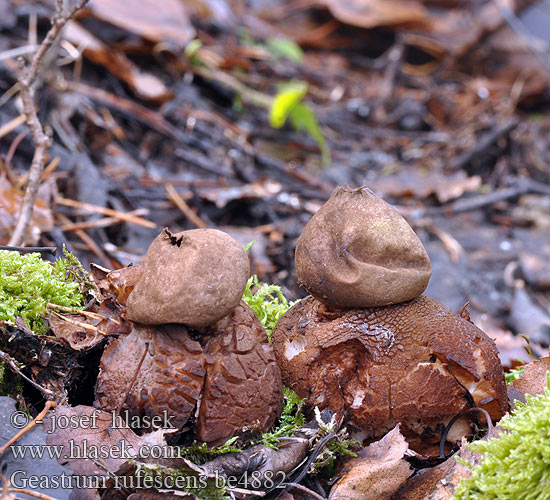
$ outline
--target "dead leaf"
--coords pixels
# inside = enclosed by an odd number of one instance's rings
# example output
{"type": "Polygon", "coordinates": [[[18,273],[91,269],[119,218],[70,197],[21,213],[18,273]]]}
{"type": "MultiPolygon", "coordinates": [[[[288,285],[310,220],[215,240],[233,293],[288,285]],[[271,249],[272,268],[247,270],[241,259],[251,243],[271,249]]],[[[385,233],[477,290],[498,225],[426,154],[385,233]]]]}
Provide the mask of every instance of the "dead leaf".
{"type": "MultiPolygon", "coordinates": [[[[0,175],[0,244],[6,245],[7,244],[16,225],[23,194],[18,190],[8,181],[4,175],[0,175]]],[[[44,183],[39,190],[38,198],[35,204],[27,238],[25,244],[35,245],[37,243],[41,233],[53,229],[53,217],[50,209],[44,200],[49,199],[52,186],[48,183],[44,183]]]]}
{"type": "Polygon", "coordinates": [[[183,2],[176,0],[162,0],[161,4],[153,0],[126,0],[122,2],[109,0],[91,0],[88,7],[97,18],[141,36],[153,42],[170,42],[179,47],[183,47],[195,37],[195,30],[191,24],[183,2]]]}
{"type": "Polygon", "coordinates": [[[171,93],[160,79],[149,73],[143,72],[122,52],[113,48],[108,46],[79,24],[73,21],[66,24],[64,35],[67,40],[84,50],[84,56],[96,64],[103,65],[111,73],[129,85],[139,98],[162,103],[172,97],[171,93]]]}
{"type": "Polygon", "coordinates": [[[372,28],[380,26],[416,25],[425,29],[429,27],[431,23],[428,10],[419,2],[415,1],[397,0],[319,0],[320,4],[327,7],[331,12],[335,18],[344,23],[364,28],[372,28]]]}
{"type": "Polygon", "coordinates": [[[86,350],[100,343],[108,336],[116,334],[126,334],[130,332],[130,325],[122,316],[120,310],[114,307],[110,307],[103,303],[81,313],[67,314],[61,314],[54,310],[50,311],[48,315],[48,321],[56,337],[66,340],[73,349],[78,350],[86,350]]]}
{"type": "Polygon", "coordinates": [[[542,345],[532,342],[528,345],[526,340],[520,336],[514,335],[508,330],[505,330],[500,321],[487,313],[482,313],[472,310],[471,315],[473,323],[495,341],[499,353],[499,357],[504,370],[508,370],[516,367],[524,363],[528,363],[532,360],[526,348],[530,348],[535,358],[542,356],[546,350],[542,345]]]}
{"type": "Polygon", "coordinates": [[[539,360],[534,361],[524,366],[524,372],[519,379],[514,380],[511,385],[520,391],[523,395],[527,394],[536,395],[543,393],[547,385],[547,373],[550,372],[550,357],[544,357],[539,360]]]}
{"type": "Polygon", "coordinates": [[[481,177],[477,176],[468,177],[465,172],[461,170],[449,175],[437,170],[432,170],[426,173],[416,168],[413,170],[404,168],[392,175],[379,178],[372,183],[374,191],[383,193],[384,197],[397,198],[405,196],[412,196],[418,199],[424,199],[431,195],[435,195],[440,203],[445,203],[460,197],[466,192],[476,191],[481,185],[481,177]]]}
{"type": "Polygon", "coordinates": [[[218,209],[221,209],[228,205],[230,202],[238,200],[247,200],[268,199],[272,198],[280,193],[282,189],[282,185],[278,182],[264,177],[262,177],[250,183],[237,186],[206,188],[200,190],[198,195],[202,198],[215,204],[218,209]]]}
{"type": "Polygon", "coordinates": [[[266,445],[256,445],[239,452],[225,454],[210,461],[201,466],[201,472],[208,477],[214,478],[221,476],[239,478],[245,474],[256,473],[258,478],[263,477],[259,475],[268,474],[268,478],[278,478],[283,472],[283,477],[302,462],[307,453],[309,440],[307,438],[293,437],[281,441],[275,449],[266,445]]]}
{"type": "Polygon", "coordinates": [[[164,438],[166,430],[157,430],[139,437],[130,428],[126,428],[126,421],[121,417],[114,418],[113,412],[106,412],[92,407],[81,405],[75,407],[60,405],[44,419],[44,430],[48,433],[47,444],[63,447],[63,458],[60,463],[67,466],[77,474],[86,475],[105,475],[105,471],[95,465],[100,460],[108,470],[116,471],[131,458],[138,458],[143,461],[147,458],[152,449],[165,450],[170,450],[164,438]]]}
{"type": "Polygon", "coordinates": [[[379,500],[390,499],[399,487],[403,485],[412,472],[408,463],[402,458],[409,447],[397,426],[380,440],[371,444],[358,453],[358,457],[347,462],[344,475],[333,487],[330,493],[329,500],[379,500]]]}
{"type": "Polygon", "coordinates": [[[458,484],[463,477],[469,476],[471,468],[457,461],[457,457],[467,461],[472,464],[478,463],[480,455],[475,455],[467,446],[467,441],[463,439],[461,448],[457,453],[443,463],[432,468],[424,469],[410,479],[393,495],[392,500],[449,500],[453,495],[458,484]]]}

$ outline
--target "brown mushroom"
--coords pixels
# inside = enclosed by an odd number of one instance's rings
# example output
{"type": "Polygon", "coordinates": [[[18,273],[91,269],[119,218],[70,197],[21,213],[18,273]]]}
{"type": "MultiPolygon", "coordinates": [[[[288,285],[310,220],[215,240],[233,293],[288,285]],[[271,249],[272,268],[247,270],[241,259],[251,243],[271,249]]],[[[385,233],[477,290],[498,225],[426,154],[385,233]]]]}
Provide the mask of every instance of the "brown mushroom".
{"type": "Polygon", "coordinates": [[[97,405],[105,410],[127,409],[132,416],[161,416],[165,413],[175,427],[180,428],[188,422],[192,416],[196,416],[196,435],[199,440],[212,444],[219,444],[245,429],[261,432],[273,425],[282,408],[282,386],[280,372],[264,329],[253,312],[243,301],[229,315],[198,333],[182,325],[171,324],[158,326],[133,325],[131,333],[116,340],[109,345],[102,356],[96,390],[97,405]]]}
{"type": "Polygon", "coordinates": [[[380,306],[408,301],[422,294],[427,286],[431,273],[431,263],[421,242],[403,217],[366,187],[355,189],[338,187],[327,201],[306,225],[298,241],[296,249],[296,272],[300,285],[319,300],[335,307],[365,307],[380,306]]]}
{"type": "Polygon", "coordinates": [[[231,312],[238,304],[244,291],[250,272],[250,265],[244,249],[230,235],[215,229],[196,229],[173,234],[166,228],[153,242],[147,252],[143,267],[143,275],[127,299],[127,317],[132,321],[148,325],[174,323],[184,324],[196,328],[208,326],[218,321],[231,312]]]}
{"type": "Polygon", "coordinates": [[[332,309],[309,295],[296,304],[282,317],[272,334],[273,347],[283,376],[283,382],[307,400],[309,407],[329,408],[347,421],[351,427],[363,431],[366,437],[380,437],[401,421],[404,435],[438,436],[452,417],[474,405],[487,410],[493,419],[501,417],[508,409],[505,383],[495,343],[471,323],[450,311],[433,299],[422,296],[407,303],[390,306],[358,309],[332,309]]]}

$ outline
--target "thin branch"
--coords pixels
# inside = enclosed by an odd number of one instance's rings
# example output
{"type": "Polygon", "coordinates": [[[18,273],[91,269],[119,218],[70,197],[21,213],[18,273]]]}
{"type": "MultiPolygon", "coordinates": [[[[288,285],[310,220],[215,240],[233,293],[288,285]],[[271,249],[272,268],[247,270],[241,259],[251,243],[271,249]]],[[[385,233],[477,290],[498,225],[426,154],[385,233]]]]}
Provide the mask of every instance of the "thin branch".
{"type": "Polygon", "coordinates": [[[0,359],[8,365],[14,373],[15,373],[32,385],[42,393],[50,397],[54,397],[54,393],[50,390],[40,385],[25,375],[22,371],[17,365],[16,361],[8,354],[0,350],[0,359]]]}
{"type": "Polygon", "coordinates": [[[17,223],[8,245],[18,246],[23,245],[32,218],[33,210],[41,180],[46,155],[51,143],[51,138],[46,134],[38,116],[33,97],[32,87],[37,78],[42,63],[46,54],[67,22],[86,4],[89,0],[78,0],[67,14],[63,14],[62,2],[56,2],[56,12],[52,19],[52,26],[33,57],[30,66],[26,67],[21,57],[18,62],[18,78],[19,90],[23,106],[23,111],[35,145],[35,150],[29,171],[28,182],[21,205],[21,209],[17,223]]]}
{"type": "Polygon", "coordinates": [[[29,423],[7,442],[0,448],[0,456],[2,456],[10,446],[14,443],[23,435],[34,427],[38,422],[42,423],[42,419],[46,416],[50,409],[56,408],[57,404],[55,401],[46,401],[44,409],[29,423]]]}

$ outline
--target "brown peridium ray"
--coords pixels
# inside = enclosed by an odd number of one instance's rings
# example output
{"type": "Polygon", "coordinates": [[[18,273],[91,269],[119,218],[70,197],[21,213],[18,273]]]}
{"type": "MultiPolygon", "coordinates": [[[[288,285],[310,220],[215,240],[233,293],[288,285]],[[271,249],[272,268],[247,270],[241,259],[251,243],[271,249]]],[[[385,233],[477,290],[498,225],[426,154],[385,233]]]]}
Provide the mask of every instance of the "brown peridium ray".
{"type": "MultiPolygon", "coordinates": [[[[297,279],[313,294],[294,305],[280,320],[272,335],[272,342],[285,384],[306,400],[309,407],[329,408],[364,437],[372,439],[380,437],[399,423],[413,450],[427,451],[426,445],[437,443],[451,419],[473,405],[485,409],[495,421],[508,410],[505,382],[495,343],[468,320],[453,313],[433,299],[421,295],[427,285],[431,268],[427,255],[413,231],[397,212],[367,189],[337,188],[329,200],[310,221],[300,237],[296,252],[297,279]]],[[[453,443],[471,431],[463,418],[446,437],[453,443]]]]}
{"type": "MultiPolygon", "coordinates": [[[[96,392],[96,404],[103,409],[112,410],[120,407],[137,416],[167,415],[170,425],[177,429],[194,422],[197,439],[212,444],[219,444],[242,431],[259,432],[267,430],[276,420],[282,407],[282,384],[279,369],[265,331],[251,309],[241,299],[249,273],[249,263],[244,250],[228,234],[212,229],[199,229],[175,234],[165,230],[152,244],[147,253],[140,278],[127,298],[121,293],[119,300],[126,301],[127,316],[134,321],[129,335],[120,337],[106,348],[101,360],[96,392]],[[145,351],[141,367],[137,369],[145,351]]],[[[140,272],[133,271],[133,278],[140,272]]]]}

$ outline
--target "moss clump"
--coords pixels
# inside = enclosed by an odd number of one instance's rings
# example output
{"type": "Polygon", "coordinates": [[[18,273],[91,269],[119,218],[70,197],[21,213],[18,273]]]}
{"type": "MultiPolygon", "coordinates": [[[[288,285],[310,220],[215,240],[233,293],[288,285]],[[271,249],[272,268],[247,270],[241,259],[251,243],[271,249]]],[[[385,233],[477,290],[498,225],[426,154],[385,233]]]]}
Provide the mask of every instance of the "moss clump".
{"type": "Polygon", "coordinates": [[[76,276],[82,276],[83,271],[82,267],[74,255],[66,252],[64,258],[58,259],[55,266],[41,259],[40,254],[36,253],[21,255],[19,252],[0,250],[0,320],[15,321],[16,317],[22,317],[34,332],[44,334],[49,326],[43,318],[46,313],[48,303],[69,307],[78,307],[83,305],[83,296],[81,292],[81,282],[74,281],[76,276]]]}
{"type": "Polygon", "coordinates": [[[260,321],[266,330],[269,339],[272,331],[279,320],[293,304],[286,299],[280,287],[276,285],[260,284],[257,275],[252,275],[248,281],[242,299],[249,305],[260,321]],[[258,288],[253,294],[252,287],[258,288]]]}
{"type": "Polygon", "coordinates": [[[304,400],[300,398],[289,388],[283,386],[284,404],[283,409],[275,427],[270,431],[262,435],[261,442],[263,444],[275,448],[279,443],[282,438],[294,436],[305,424],[305,418],[302,411],[304,404],[304,400]]]}
{"type": "Polygon", "coordinates": [[[526,404],[516,401],[516,408],[511,415],[503,418],[498,425],[505,430],[496,438],[485,441],[474,441],[470,446],[473,451],[486,453],[481,462],[473,468],[470,477],[462,480],[453,496],[453,500],[488,500],[492,499],[507,500],[550,500],[550,375],[547,375],[547,387],[544,394],[536,396],[526,395],[526,404]]]}
{"type": "Polygon", "coordinates": [[[4,361],[0,361],[0,396],[7,396],[11,397],[15,400],[21,394],[23,389],[22,380],[20,376],[10,371],[7,365],[4,361]]]}
{"type": "Polygon", "coordinates": [[[181,450],[181,457],[186,459],[197,465],[201,465],[223,454],[242,451],[240,447],[234,446],[235,442],[238,440],[238,436],[231,438],[222,445],[217,447],[209,447],[207,443],[200,443],[194,442],[190,446],[182,447],[181,450]]]}

